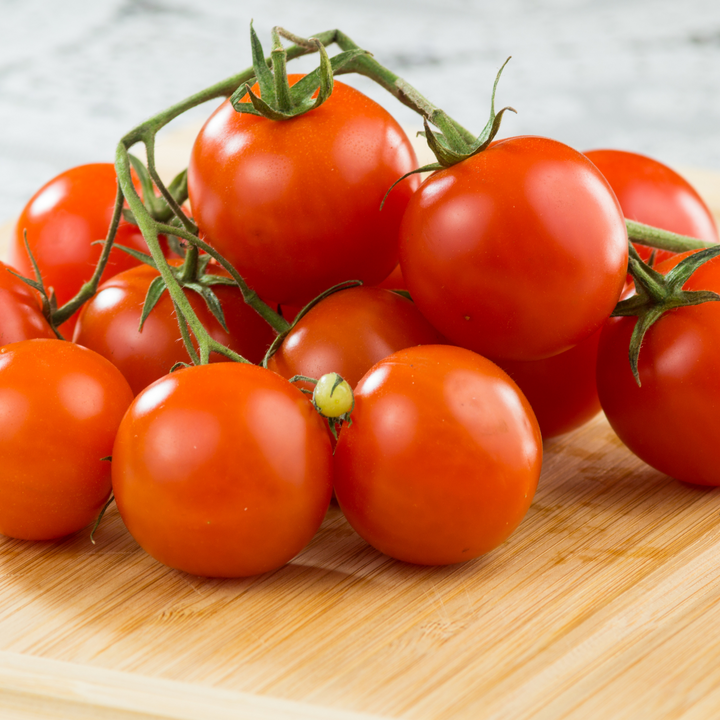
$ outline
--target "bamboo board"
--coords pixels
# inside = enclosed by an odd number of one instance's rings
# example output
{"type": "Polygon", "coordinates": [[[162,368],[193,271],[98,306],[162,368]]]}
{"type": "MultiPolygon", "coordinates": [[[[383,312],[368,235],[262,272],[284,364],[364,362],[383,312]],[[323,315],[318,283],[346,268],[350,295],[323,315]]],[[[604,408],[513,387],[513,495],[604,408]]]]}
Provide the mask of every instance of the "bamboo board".
{"type": "MultiPolygon", "coordinates": [[[[716,718],[720,710],[720,492],[679,484],[644,465],[623,447],[602,416],[578,431],[546,443],[542,478],[533,505],[517,532],[496,551],[467,564],[443,568],[425,568],[394,562],[365,545],[333,506],[317,536],[291,564],[271,574],[244,580],[202,580],[163,567],[146,555],[126,532],[115,509],[110,510],[91,545],[85,532],[56,544],[0,539],[0,718],[184,719],[233,718],[480,718],[490,720],[525,718],[716,718]]],[[[720,188],[718,176],[698,173],[707,180],[706,198],[720,188]]]]}

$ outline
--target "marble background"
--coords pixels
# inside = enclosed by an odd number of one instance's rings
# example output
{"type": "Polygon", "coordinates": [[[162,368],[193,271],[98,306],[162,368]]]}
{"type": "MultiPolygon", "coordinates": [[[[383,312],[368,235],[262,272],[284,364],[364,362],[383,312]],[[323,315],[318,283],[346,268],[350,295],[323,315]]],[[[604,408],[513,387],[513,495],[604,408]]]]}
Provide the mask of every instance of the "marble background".
{"type": "MultiPolygon", "coordinates": [[[[559,0],[364,0],[352,3],[327,0],[270,0],[262,3],[237,0],[0,0],[0,223],[15,216],[37,188],[63,169],[80,163],[112,159],[117,138],[134,125],[168,105],[249,65],[248,25],[251,18],[267,47],[271,25],[278,24],[303,35],[338,26],[467,126],[479,130],[485,122],[491,85],[496,71],[508,55],[513,55],[498,92],[498,104],[512,104],[520,113],[505,120],[504,135],[528,133],[549,135],[580,149],[609,146],[646,152],[674,166],[700,166],[720,170],[720,2],[713,0],[559,0]]],[[[418,124],[413,114],[361,78],[355,83],[394,111],[404,124],[418,124]]],[[[212,108],[204,107],[187,120],[197,120],[212,108]]]]}

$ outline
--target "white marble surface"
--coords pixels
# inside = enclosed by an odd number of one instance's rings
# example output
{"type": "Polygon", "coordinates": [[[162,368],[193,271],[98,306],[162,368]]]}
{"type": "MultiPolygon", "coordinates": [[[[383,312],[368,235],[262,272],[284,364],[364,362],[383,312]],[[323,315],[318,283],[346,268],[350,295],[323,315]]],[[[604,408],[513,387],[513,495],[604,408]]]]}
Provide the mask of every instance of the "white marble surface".
{"type": "MultiPolygon", "coordinates": [[[[0,220],[12,218],[40,185],[65,168],[85,162],[112,159],[116,141],[124,131],[173,102],[249,65],[248,23],[252,17],[261,38],[269,44],[269,28],[276,23],[303,35],[338,26],[466,125],[479,131],[485,120],[490,87],[496,70],[508,54],[513,56],[498,93],[498,103],[516,106],[520,115],[507,118],[504,134],[546,134],[582,149],[609,145],[648,153],[672,165],[703,166],[720,170],[720,4],[719,0],[495,0],[362,0],[351,4],[340,0],[272,0],[265,2],[231,0],[0,0],[0,220]]],[[[392,109],[403,123],[415,123],[413,115],[362,79],[357,84],[392,109]]]]}

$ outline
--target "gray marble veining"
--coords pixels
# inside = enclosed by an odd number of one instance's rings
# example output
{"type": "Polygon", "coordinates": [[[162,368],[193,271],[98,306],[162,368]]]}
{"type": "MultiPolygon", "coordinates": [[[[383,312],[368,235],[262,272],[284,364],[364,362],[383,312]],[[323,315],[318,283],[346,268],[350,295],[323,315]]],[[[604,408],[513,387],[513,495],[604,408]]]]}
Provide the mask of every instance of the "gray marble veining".
{"type": "MultiPolygon", "coordinates": [[[[272,0],[265,2],[213,0],[0,0],[0,219],[13,217],[40,185],[65,168],[85,162],[112,159],[115,143],[124,131],[173,102],[249,65],[249,19],[269,47],[269,28],[276,23],[303,35],[338,26],[467,126],[479,130],[486,118],[490,88],[496,71],[508,55],[513,55],[498,92],[499,105],[512,104],[520,113],[505,120],[504,135],[528,133],[552,136],[580,149],[609,146],[642,151],[673,165],[694,165],[720,169],[720,3],[716,0],[547,0],[364,0],[352,4],[335,0],[272,0]]],[[[360,78],[356,84],[395,112],[402,123],[417,123],[412,114],[370,83],[360,78]]],[[[313,61],[302,60],[299,68],[310,69],[313,61]]],[[[210,110],[195,110],[195,119],[210,110]]]]}

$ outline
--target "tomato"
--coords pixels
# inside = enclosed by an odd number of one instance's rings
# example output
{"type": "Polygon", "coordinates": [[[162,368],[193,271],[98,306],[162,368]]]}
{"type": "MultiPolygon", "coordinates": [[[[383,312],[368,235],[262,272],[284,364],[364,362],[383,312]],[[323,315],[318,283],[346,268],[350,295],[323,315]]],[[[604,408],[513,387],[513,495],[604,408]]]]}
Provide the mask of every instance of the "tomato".
{"type": "Polygon", "coordinates": [[[580,427],[594,417],[601,409],[596,383],[597,350],[601,331],[599,330],[573,348],[550,358],[527,362],[500,360],[496,363],[508,373],[520,388],[532,407],[545,440],[580,427]]]}
{"type": "MultiPolygon", "coordinates": [[[[680,175],[665,165],[651,158],[635,153],[616,150],[595,150],[584,153],[607,179],[616,195],[626,218],[677,233],[716,243],[719,239],[713,216],[704,202],[692,186],[680,175]]],[[[642,258],[647,260],[652,252],[651,248],[638,244],[637,249],[642,258]]],[[[659,250],[655,261],[661,262],[671,256],[672,252],[659,250]]]]}
{"type": "MultiPolygon", "coordinates": [[[[177,362],[190,363],[190,358],[182,340],[172,300],[166,290],[144,323],[142,333],[138,330],[144,300],[151,283],[160,273],[150,266],[142,265],[114,276],[102,285],[96,294],[83,308],[74,333],[73,341],[97,352],[115,364],[127,379],[135,394],[168,373],[177,362]]],[[[214,338],[254,363],[260,362],[276,333],[244,300],[239,288],[232,286],[214,285],[213,290],[220,301],[229,333],[225,331],[209,310],[204,300],[194,291],[186,290],[186,294],[198,318],[214,338]]],[[[226,359],[213,353],[210,358],[217,361],[226,359]]],[[[223,275],[224,271],[217,269],[216,274],[223,275]]]]}
{"type": "MultiPolygon", "coordinates": [[[[247,282],[262,297],[283,304],[302,306],[329,287],[354,278],[372,286],[387,276],[397,264],[399,224],[408,201],[419,181],[414,176],[397,185],[380,211],[380,203],[391,184],[418,165],[411,144],[397,122],[380,106],[356,90],[336,81],[331,97],[318,108],[290,120],[278,121],[236,112],[227,100],[207,120],[193,147],[188,172],[188,188],[196,222],[207,240],[234,265],[247,282]]],[[[302,76],[292,75],[291,85],[302,76]]]]}
{"type": "Polygon", "coordinates": [[[542,452],[540,431],[528,402],[509,377],[493,363],[465,349],[449,346],[423,346],[399,351],[375,365],[357,385],[351,424],[342,429],[334,458],[336,497],[351,526],[372,546],[391,557],[408,562],[431,565],[457,563],[488,552],[502,543],[522,520],[531,503],[540,472],[542,452]]]}
{"type": "Polygon", "coordinates": [[[407,286],[403,277],[400,265],[397,265],[390,275],[376,286],[379,287],[391,290],[407,290],[407,286]]]}
{"type": "Polygon", "coordinates": [[[50,339],[56,337],[41,311],[33,290],[24,282],[12,274],[4,263],[0,262],[0,346],[19,341],[35,338],[45,338],[50,339]]]}
{"type": "Polygon", "coordinates": [[[497,142],[485,151],[429,177],[411,199],[402,223],[400,257],[403,275],[413,299],[430,322],[451,341],[489,357],[516,360],[536,360],[566,351],[596,331],[610,314],[623,288],[627,267],[627,236],[621,210],[606,180],[585,156],[558,142],[541,137],[516,137],[497,142]]]}
{"type": "MultiPolygon", "coordinates": [[[[709,302],[696,306],[677,308],[665,313],[645,334],[639,357],[638,369],[642,386],[638,387],[631,372],[628,356],[630,337],[636,322],[634,317],[610,318],[601,335],[598,356],[597,381],[600,400],[611,426],[629,449],[652,467],[678,480],[703,485],[720,486],[720,465],[718,461],[717,444],[720,430],[720,303],[709,302]]],[[[720,292],[720,259],[716,258],[701,266],[684,285],[684,290],[708,290],[720,292]]],[[[664,275],[689,252],[663,262],[655,268],[664,275]]]]}
{"type": "Polygon", "coordinates": [[[114,493],[120,513],[130,533],[149,554],[166,565],[197,575],[227,577],[246,576],[270,571],[290,561],[311,539],[323,520],[332,492],[331,445],[321,419],[301,392],[276,374],[253,365],[220,363],[183,369],[154,383],[137,397],[121,423],[113,451],[112,475],[114,493]]]}
{"type": "Polygon", "coordinates": [[[369,287],[357,287],[334,293],[320,302],[303,317],[285,339],[279,349],[269,360],[268,368],[289,379],[295,375],[303,375],[317,379],[327,373],[336,372],[354,387],[368,370],[378,361],[398,350],[416,345],[441,343],[444,339],[425,319],[410,300],[388,290],[369,287]]]}
{"type": "MultiPolygon", "coordinates": [[[[23,210],[17,222],[10,244],[10,262],[23,275],[34,278],[34,272],[24,245],[23,234],[26,230],[28,243],[38,265],[47,289],[53,288],[60,306],[76,295],[83,283],[91,278],[102,250],[101,245],[92,245],[93,241],[106,239],[113,212],[117,187],[115,169],[111,163],[96,163],[74,167],[62,173],[40,188],[23,210]]],[[[118,229],[115,242],[148,253],[148,248],[138,227],[123,221],[118,229]]],[[[113,249],[102,279],[138,264],[137,260],[118,249],[113,249]]],[[[70,335],[77,319],[77,314],[60,328],[65,335],[70,335]]]]}
{"type": "Polygon", "coordinates": [[[61,340],[35,339],[10,344],[0,348],[0,500],[0,533],[19,539],[46,540],[62,537],[85,527],[96,518],[110,493],[110,462],[102,459],[111,455],[114,438],[121,420],[132,399],[131,390],[119,371],[109,361],[86,349],[61,340]]]}

